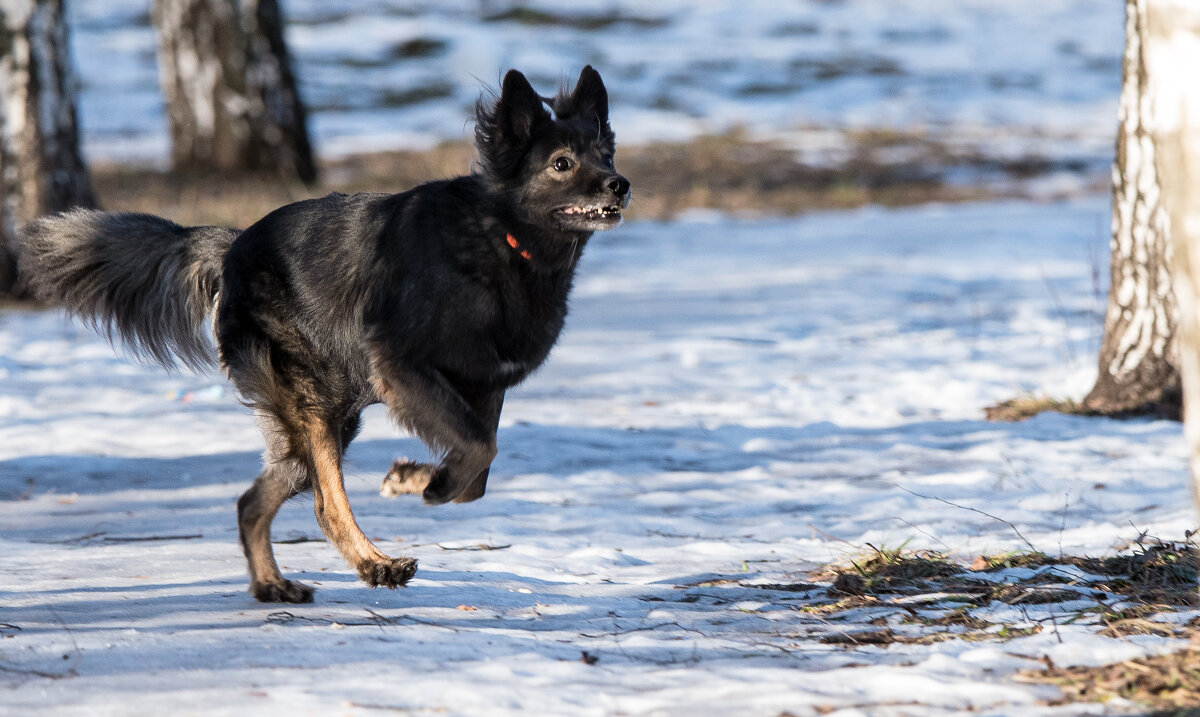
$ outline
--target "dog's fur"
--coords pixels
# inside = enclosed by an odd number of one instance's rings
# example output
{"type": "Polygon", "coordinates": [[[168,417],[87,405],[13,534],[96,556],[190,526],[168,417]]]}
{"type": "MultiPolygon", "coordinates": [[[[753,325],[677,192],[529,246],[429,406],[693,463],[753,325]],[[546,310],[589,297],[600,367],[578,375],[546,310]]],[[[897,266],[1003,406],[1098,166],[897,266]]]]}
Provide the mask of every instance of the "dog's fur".
{"type": "Polygon", "coordinates": [[[249,564],[251,593],[261,601],[308,602],[313,589],[282,577],[273,555],[269,526],[282,503],[302,491],[313,491],[317,522],[364,582],[372,586],[401,587],[414,575],[416,561],[382,554],[357,527],[343,487],[342,455],[359,429],[360,413],[368,404],[384,402],[395,420],[444,457],[438,466],[397,461],[384,485],[390,493],[422,493],[427,504],[476,500],[485,492],[504,394],[544,362],[564,323],[575,266],[592,232],[615,226],[630,198],[629,182],[613,169],[614,137],[608,121],[608,96],[598,72],[586,66],[573,90],[549,99],[539,97],[522,74],[510,70],[494,103],[480,100],[476,110],[477,171],[472,175],[422,185],[400,194],[334,194],[281,207],[242,232],[218,227],[184,227],[150,215],[77,210],[36,220],[21,233],[21,271],[41,297],[57,301],[113,337],[114,333],[140,355],[169,366],[176,359],[194,367],[212,363],[212,351],[204,330],[204,317],[212,311],[219,361],[256,414],[266,441],[263,472],[238,502],[239,537],[249,564]]]}

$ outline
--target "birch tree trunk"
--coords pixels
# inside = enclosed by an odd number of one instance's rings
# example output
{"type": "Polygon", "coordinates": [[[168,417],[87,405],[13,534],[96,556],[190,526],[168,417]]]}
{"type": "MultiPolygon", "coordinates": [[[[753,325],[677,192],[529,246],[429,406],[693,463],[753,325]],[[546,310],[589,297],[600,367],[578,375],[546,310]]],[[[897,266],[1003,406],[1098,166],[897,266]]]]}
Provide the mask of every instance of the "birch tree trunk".
{"type": "Polygon", "coordinates": [[[71,69],[62,0],[0,0],[0,201],[0,295],[19,295],[12,244],[18,227],[38,215],[77,206],[96,205],[87,168],[80,154],[75,106],[75,83],[71,69]]]}
{"type": "Polygon", "coordinates": [[[178,170],[208,172],[268,172],[296,176],[308,184],[316,180],[316,170],[306,124],[306,113],[296,88],[277,0],[154,0],[152,16],[159,35],[160,82],[165,96],[172,143],[172,164],[178,170]]]}
{"type": "Polygon", "coordinates": [[[1196,80],[1196,68],[1200,67],[1200,4],[1192,0],[1149,0],[1145,38],[1146,75],[1149,81],[1149,94],[1156,113],[1156,130],[1154,134],[1165,207],[1172,227],[1173,273],[1177,303],[1179,364],[1182,380],[1185,432],[1190,452],[1190,463],[1194,491],[1200,502],[1200,84],[1196,80]]]}
{"type": "Polygon", "coordinates": [[[1126,0],[1126,39],[1113,186],[1111,279],[1097,382],[1083,402],[1086,409],[1107,415],[1149,412],[1174,417],[1179,416],[1180,388],[1175,345],[1175,306],[1170,269],[1172,251],[1169,216],[1162,206],[1161,179],[1157,168],[1154,135],[1157,117],[1147,77],[1146,58],[1147,10],[1155,0],[1126,0]]]}

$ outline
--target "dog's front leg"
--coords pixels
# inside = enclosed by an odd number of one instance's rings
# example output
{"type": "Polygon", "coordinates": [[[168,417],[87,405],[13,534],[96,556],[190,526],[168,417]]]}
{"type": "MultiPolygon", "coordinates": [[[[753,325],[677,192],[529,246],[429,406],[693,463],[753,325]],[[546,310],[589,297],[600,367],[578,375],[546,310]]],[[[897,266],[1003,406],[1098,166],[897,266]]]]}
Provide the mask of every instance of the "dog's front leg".
{"type": "MultiPolygon", "coordinates": [[[[505,394],[504,390],[496,390],[470,402],[480,420],[491,430],[493,437],[497,431],[505,394]]],[[[490,471],[490,467],[483,470],[465,490],[452,500],[456,503],[464,503],[473,501],[482,497],[486,490],[487,481],[490,471]]]]}
{"type": "Polygon", "coordinates": [[[479,497],[486,485],[486,473],[496,454],[495,430],[504,394],[472,402],[462,395],[441,373],[433,369],[391,365],[385,372],[376,362],[374,380],[378,395],[388,406],[395,420],[402,425],[410,428],[429,446],[446,454],[437,468],[402,462],[394,466],[385,483],[393,480],[396,487],[391,493],[416,492],[416,487],[423,483],[422,495],[428,504],[441,504],[465,495],[479,497]],[[474,485],[482,479],[477,489],[474,485]]]}
{"type": "MultiPolygon", "coordinates": [[[[440,467],[405,459],[397,459],[387,473],[381,485],[380,491],[383,496],[416,495],[423,495],[425,490],[438,474],[440,467]]],[[[468,401],[480,422],[494,434],[498,426],[505,393],[503,390],[497,390],[468,401]]],[[[470,502],[481,498],[485,494],[490,468],[485,468],[463,492],[452,499],[456,503],[470,502]]]]}

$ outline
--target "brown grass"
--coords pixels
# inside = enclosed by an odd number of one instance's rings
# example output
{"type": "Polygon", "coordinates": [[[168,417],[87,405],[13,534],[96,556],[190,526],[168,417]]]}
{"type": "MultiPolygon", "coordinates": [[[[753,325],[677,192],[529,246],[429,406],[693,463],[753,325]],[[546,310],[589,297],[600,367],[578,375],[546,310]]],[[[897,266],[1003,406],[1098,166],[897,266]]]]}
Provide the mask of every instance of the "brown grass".
{"type": "Polygon", "coordinates": [[[1007,422],[1017,422],[1026,420],[1044,412],[1054,412],[1072,415],[1094,416],[1099,414],[1084,407],[1079,403],[1070,399],[1054,399],[1046,397],[1024,396],[1004,401],[998,404],[984,408],[987,420],[1007,422]]]}
{"type": "Polygon", "coordinates": [[[269,176],[244,176],[189,175],[121,165],[102,165],[93,169],[94,181],[104,208],[111,210],[146,212],[166,216],[185,225],[206,224],[245,227],[279,206],[302,199],[323,195],[331,191],[351,192],[364,191],[398,192],[425,181],[455,176],[469,171],[474,152],[465,144],[447,144],[428,151],[409,151],[359,155],[323,163],[321,184],[309,188],[298,181],[269,176]]]}
{"type": "Polygon", "coordinates": [[[1192,648],[1173,654],[1143,658],[1097,667],[1079,667],[1059,668],[1047,659],[1046,669],[1022,671],[1017,678],[1021,681],[1053,684],[1062,690],[1063,696],[1049,704],[1062,705],[1083,702],[1103,702],[1116,698],[1130,700],[1156,710],[1155,715],[1200,715],[1200,650],[1192,648]]]}
{"type": "MultiPolygon", "coordinates": [[[[917,133],[847,132],[836,162],[820,165],[806,164],[795,150],[777,141],[756,140],[737,130],[726,134],[705,136],[687,142],[621,146],[617,164],[634,185],[634,200],[627,215],[631,218],[668,219],[687,209],[702,208],[742,213],[784,215],[873,204],[892,205],[963,201],[1000,196],[1019,196],[1011,183],[1003,191],[986,184],[958,185],[943,178],[950,169],[974,168],[986,164],[992,175],[1021,180],[1037,174],[1035,161],[993,162],[939,144],[935,139],[917,133]],[[895,160],[898,150],[905,160],[895,160]]],[[[426,151],[391,151],[350,156],[322,162],[322,182],[313,188],[275,176],[215,176],[185,175],[121,165],[98,165],[93,170],[95,184],[105,209],[158,213],[185,224],[213,224],[245,226],[282,204],[335,191],[401,191],[422,182],[469,173],[475,153],[467,142],[451,142],[426,151]]]]}
{"type": "MultiPolygon", "coordinates": [[[[803,612],[832,618],[849,611],[891,605],[909,612],[898,625],[876,620],[822,636],[817,641],[850,649],[869,645],[928,644],[954,639],[968,641],[1005,641],[1046,630],[1042,624],[1007,625],[990,622],[973,613],[976,608],[995,601],[1016,605],[1072,603],[1061,621],[1096,625],[1098,634],[1117,640],[1139,635],[1200,640],[1200,617],[1184,624],[1160,617],[1199,604],[1197,589],[1200,560],[1189,532],[1181,542],[1150,540],[1140,535],[1128,553],[1102,558],[1071,556],[1052,557],[1040,552],[1022,551],[977,557],[969,567],[961,567],[935,552],[869,548],[870,552],[857,559],[825,569],[818,576],[831,581],[826,600],[798,608],[803,612]],[[996,583],[973,579],[972,574],[1012,568],[1044,568],[1031,577],[996,583]],[[1089,575],[1079,579],[1054,566],[1076,567],[1089,575]],[[947,596],[957,595],[968,602],[947,608],[947,596]],[[912,597],[928,594],[937,600],[926,603],[912,602],[912,597]],[[893,602],[888,595],[907,595],[908,603],[893,602]]],[[[1045,669],[1022,671],[1017,680],[1057,685],[1063,692],[1051,705],[1126,699],[1143,705],[1158,715],[1200,715],[1200,649],[1192,648],[1174,654],[1139,659],[1098,667],[1059,668],[1047,659],[1045,669]]]]}

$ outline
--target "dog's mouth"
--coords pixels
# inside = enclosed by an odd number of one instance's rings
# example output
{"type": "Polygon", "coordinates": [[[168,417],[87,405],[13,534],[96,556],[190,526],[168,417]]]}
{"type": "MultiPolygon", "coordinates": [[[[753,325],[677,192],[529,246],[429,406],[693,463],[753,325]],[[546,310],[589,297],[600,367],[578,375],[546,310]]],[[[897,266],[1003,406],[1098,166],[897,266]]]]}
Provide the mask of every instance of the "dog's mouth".
{"type": "Polygon", "coordinates": [[[586,206],[579,206],[571,205],[555,209],[554,213],[573,222],[609,224],[618,222],[621,218],[622,207],[614,204],[602,206],[598,205],[586,206]]]}

